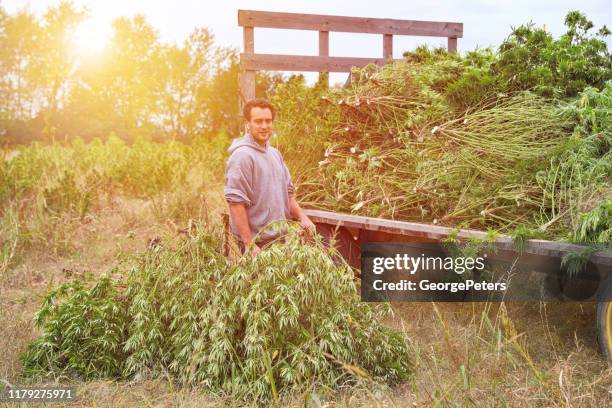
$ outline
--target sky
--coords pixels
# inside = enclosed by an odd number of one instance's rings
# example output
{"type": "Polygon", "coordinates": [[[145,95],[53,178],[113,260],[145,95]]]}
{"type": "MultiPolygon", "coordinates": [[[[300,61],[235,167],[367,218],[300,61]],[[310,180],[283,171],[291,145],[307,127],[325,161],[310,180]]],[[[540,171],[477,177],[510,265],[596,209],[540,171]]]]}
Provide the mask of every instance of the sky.
{"type": "MultiPolygon", "coordinates": [[[[89,17],[78,31],[81,47],[102,48],[110,34],[112,22],[116,17],[143,14],[158,31],[161,39],[166,42],[182,43],[195,27],[206,27],[213,33],[217,44],[242,50],[242,28],[237,25],[237,9],[368,17],[455,22],[463,22],[463,38],[458,40],[458,50],[462,52],[489,46],[497,47],[509,34],[512,27],[532,21],[539,26],[544,26],[556,37],[564,32],[563,19],[568,10],[578,9],[594,22],[596,30],[604,24],[612,29],[612,8],[608,2],[595,0],[570,1],[566,0],[532,0],[496,1],[464,0],[460,1],[444,0],[413,1],[409,0],[354,0],[348,1],[326,0],[311,0],[304,2],[293,2],[285,0],[223,0],[216,2],[195,0],[72,0],[74,6],[87,8],[89,17]]],[[[313,31],[262,29],[255,28],[255,52],[302,55],[318,55],[318,33],[313,31]]],[[[343,33],[330,33],[330,56],[382,57],[382,35],[343,33]]],[[[446,46],[446,38],[394,36],[393,45],[394,57],[399,59],[404,51],[414,49],[417,45],[446,46]]],[[[23,9],[42,14],[49,6],[57,5],[60,0],[0,0],[0,5],[10,13],[23,9]]],[[[331,74],[332,82],[343,81],[347,74],[331,74]]],[[[314,76],[309,74],[308,79],[313,80],[314,76]]],[[[610,37],[607,44],[612,44],[610,37]]]]}

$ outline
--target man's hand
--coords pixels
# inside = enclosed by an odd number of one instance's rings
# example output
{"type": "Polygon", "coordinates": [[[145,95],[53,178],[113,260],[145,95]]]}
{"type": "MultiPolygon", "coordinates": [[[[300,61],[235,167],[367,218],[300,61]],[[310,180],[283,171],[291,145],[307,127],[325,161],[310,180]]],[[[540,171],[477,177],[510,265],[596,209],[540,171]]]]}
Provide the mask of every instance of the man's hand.
{"type": "Polygon", "coordinates": [[[249,254],[250,254],[252,258],[254,258],[261,252],[261,248],[259,246],[255,245],[253,245],[250,250],[249,254]]]}
{"type": "Polygon", "coordinates": [[[290,213],[293,218],[299,220],[300,224],[303,229],[308,235],[313,236],[316,232],[316,227],[312,222],[307,215],[305,215],[299,206],[293,194],[289,196],[290,209],[290,213]]]}
{"type": "Polygon", "coordinates": [[[314,236],[315,232],[316,232],[316,228],[313,222],[305,215],[303,215],[300,219],[300,224],[302,228],[306,231],[308,235],[313,236],[314,236]]]}

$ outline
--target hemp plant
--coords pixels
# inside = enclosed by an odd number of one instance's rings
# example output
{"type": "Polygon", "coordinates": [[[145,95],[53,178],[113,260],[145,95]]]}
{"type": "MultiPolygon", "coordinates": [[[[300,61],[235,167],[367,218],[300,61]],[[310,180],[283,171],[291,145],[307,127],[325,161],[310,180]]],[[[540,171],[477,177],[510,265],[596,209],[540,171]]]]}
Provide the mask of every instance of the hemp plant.
{"type": "Polygon", "coordinates": [[[67,284],[50,293],[37,317],[44,333],[29,346],[23,358],[26,375],[75,376],[87,379],[101,377],[117,379],[167,377],[179,384],[200,387],[211,392],[230,395],[237,399],[263,403],[318,388],[337,389],[359,383],[378,383],[395,384],[409,377],[412,367],[407,345],[402,334],[383,325],[380,319],[391,309],[382,305],[374,307],[359,300],[352,270],[345,264],[337,264],[319,238],[307,243],[300,235],[298,225],[287,225],[285,242],[266,247],[255,259],[246,256],[233,261],[222,256],[220,230],[213,225],[201,229],[187,239],[157,244],[117,269],[119,280],[103,277],[90,289],[82,282],[67,284]]]}

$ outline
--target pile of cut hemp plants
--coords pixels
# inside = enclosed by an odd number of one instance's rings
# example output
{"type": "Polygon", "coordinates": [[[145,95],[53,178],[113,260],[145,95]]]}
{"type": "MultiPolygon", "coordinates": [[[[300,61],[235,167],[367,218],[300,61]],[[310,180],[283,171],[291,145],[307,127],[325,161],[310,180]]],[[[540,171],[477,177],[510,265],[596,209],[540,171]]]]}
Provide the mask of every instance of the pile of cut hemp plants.
{"type": "Polygon", "coordinates": [[[198,386],[208,391],[250,401],[276,401],[292,393],[324,387],[336,389],[362,382],[394,384],[407,378],[412,370],[404,335],[382,325],[379,319],[390,310],[386,306],[378,309],[359,301],[351,268],[332,261],[332,255],[318,239],[307,244],[291,226],[286,243],[272,245],[253,259],[245,257],[231,261],[221,255],[222,240],[220,232],[211,227],[200,229],[188,239],[153,246],[131,261],[114,269],[111,274],[89,284],[82,282],[67,283],[49,293],[35,319],[42,333],[27,349],[22,358],[26,375],[37,377],[105,378],[118,379],[168,377],[182,385],[198,386]]]}

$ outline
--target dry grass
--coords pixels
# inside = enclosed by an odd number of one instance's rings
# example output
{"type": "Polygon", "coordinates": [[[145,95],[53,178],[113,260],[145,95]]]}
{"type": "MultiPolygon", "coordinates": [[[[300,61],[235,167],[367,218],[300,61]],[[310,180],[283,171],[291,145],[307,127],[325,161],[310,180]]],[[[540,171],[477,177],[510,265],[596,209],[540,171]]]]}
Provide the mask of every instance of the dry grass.
{"type": "MultiPolygon", "coordinates": [[[[514,407],[555,406],[606,407],[612,405],[612,369],[597,353],[594,304],[550,303],[546,304],[524,303],[491,304],[485,303],[399,303],[392,305],[396,316],[387,323],[405,332],[415,360],[416,375],[412,381],[394,389],[359,387],[331,394],[317,391],[309,405],[316,406],[316,398],[328,407],[379,406],[510,406],[514,407]]],[[[182,221],[164,222],[150,203],[140,200],[114,199],[109,205],[85,220],[75,232],[72,253],[63,255],[32,251],[15,267],[8,270],[0,290],[0,380],[13,385],[25,385],[20,376],[19,354],[37,334],[31,319],[48,289],[77,275],[91,273],[97,275],[112,268],[117,259],[144,248],[155,237],[181,233],[182,221]]],[[[211,406],[234,406],[234,402],[222,396],[205,394],[196,389],[178,389],[168,380],[121,382],[108,381],[75,382],[80,406],[124,407],[211,406]]],[[[283,406],[304,406],[305,395],[296,395],[283,406]]],[[[208,208],[219,208],[219,197],[212,194],[208,208]]]]}
{"type": "Polygon", "coordinates": [[[476,303],[457,304],[447,303],[395,304],[396,317],[392,323],[404,330],[410,339],[416,362],[416,379],[408,391],[417,405],[446,406],[585,406],[592,407],[609,406],[612,402],[612,368],[602,361],[597,349],[595,329],[595,304],[545,303],[508,303],[504,304],[476,303]]]}

